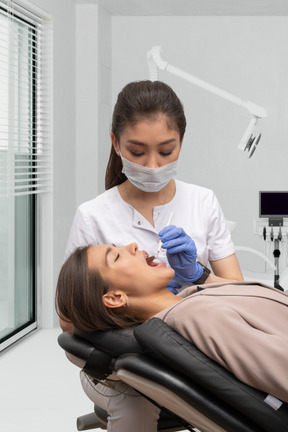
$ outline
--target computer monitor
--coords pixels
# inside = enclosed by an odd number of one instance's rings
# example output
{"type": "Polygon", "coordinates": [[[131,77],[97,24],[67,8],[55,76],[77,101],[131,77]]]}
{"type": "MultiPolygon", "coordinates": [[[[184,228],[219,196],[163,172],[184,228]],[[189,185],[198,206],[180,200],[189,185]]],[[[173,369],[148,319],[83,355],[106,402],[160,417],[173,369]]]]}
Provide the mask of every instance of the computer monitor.
{"type": "Polygon", "coordinates": [[[259,214],[260,218],[269,218],[269,225],[271,221],[275,221],[273,225],[276,225],[276,222],[282,222],[280,225],[283,225],[283,219],[288,217],[288,191],[259,191],[259,214]]]}

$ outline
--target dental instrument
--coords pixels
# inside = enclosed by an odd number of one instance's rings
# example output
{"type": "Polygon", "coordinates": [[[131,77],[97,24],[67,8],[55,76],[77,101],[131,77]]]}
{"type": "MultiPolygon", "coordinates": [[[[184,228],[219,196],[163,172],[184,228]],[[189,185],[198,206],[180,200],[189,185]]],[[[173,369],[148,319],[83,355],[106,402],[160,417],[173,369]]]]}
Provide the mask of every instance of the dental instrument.
{"type": "Polygon", "coordinates": [[[252,114],[252,118],[247,129],[242,137],[238,146],[239,150],[248,151],[248,157],[251,158],[255,151],[259,143],[261,136],[260,132],[257,136],[253,136],[253,131],[257,123],[258,119],[264,118],[268,115],[265,109],[249,101],[245,101],[240,98],[229,93],[194,76],[170,64],[166,61],[163,61],[160,55],[161,50],[161,46],[154,46],[147,54],[148,67],[149,71],[149,78],[152,82],[158,79],[158,69],[169,72],[191,83],[227,100],[247,109],[250,114],[252,114]]]}
{"type": "MultiPolygon", "coordinates": [[[[157,258],[161,250],[162,246],[162,242],[160,239],[158,246],[157,252],[155,258],[157,258]]],[[[169,226],[171,222],[173,214],[173,210],[170,215],[167,223],[166,226],[169,226]]]]}

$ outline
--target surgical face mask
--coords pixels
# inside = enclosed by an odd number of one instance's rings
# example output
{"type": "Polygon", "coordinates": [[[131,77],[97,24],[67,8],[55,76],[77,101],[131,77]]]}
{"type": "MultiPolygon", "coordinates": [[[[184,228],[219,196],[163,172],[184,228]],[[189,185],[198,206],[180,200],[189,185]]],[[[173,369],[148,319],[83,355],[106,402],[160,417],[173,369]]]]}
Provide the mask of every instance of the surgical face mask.
{"type": "Polygon", "coordinates": [[[169,183],[169,182],[177,173],[176,169],[177,165],[177,160],[171,163],[162,166],[158,168],[151,168],[140,165],[130,161],[123,157],[120,152],[120,155],[123,166],[122,171],[133,185],[139,189],[146,192],[158,192],[169,183]]]}

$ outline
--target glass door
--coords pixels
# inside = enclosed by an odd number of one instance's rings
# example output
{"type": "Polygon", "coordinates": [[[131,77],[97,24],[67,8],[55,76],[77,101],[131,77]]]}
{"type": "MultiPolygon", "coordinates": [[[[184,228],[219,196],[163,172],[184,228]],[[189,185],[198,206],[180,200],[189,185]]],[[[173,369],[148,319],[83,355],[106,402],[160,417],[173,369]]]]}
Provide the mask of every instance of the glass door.
{"type": "Polygon", "coordinates": [[[33,192],[38,168],[37,152],[38,148],[36,111],[37,93],[37,50],[35,26],[22,17],[17,15],[14,10],[8,12],[4,7],[0,7],[0,161],[0,351],[36,327],[36,319],[35,276],[36,272],[35,255],[35,226],[36,196],[33,192]]]}
{"type": "Polygon", "coordinates": [[[25,196],[9,197],[0,198],[0,313],[0,351],[22,336],[36,327],[36,320],[35,313],[36,309],[35,280],[35,195],[23,195],[25,196]]]}

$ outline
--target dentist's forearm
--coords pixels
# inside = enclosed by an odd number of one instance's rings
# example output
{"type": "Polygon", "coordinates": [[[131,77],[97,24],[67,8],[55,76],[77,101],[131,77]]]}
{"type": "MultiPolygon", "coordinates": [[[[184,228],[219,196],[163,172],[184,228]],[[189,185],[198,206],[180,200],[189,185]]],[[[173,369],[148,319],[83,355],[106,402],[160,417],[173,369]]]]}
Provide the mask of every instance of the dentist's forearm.
{"type": "Polygon", "coordinates": [[[210,263],[213,273],[210,274],[205,283],[210,283],[238,281],[243,281],[244,279],[240,268],[239,263],[235,254],[233,254],[221,260],[215,261],[211,261],[210,263]]]}

